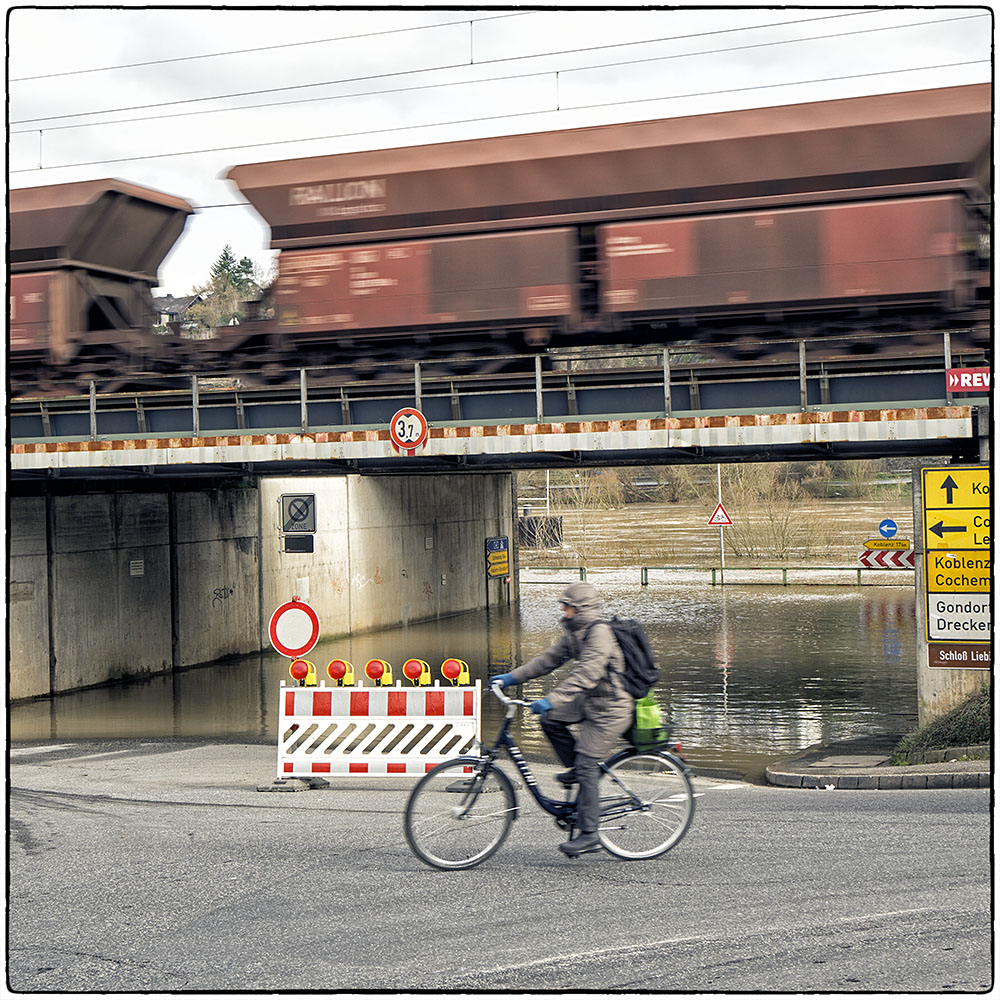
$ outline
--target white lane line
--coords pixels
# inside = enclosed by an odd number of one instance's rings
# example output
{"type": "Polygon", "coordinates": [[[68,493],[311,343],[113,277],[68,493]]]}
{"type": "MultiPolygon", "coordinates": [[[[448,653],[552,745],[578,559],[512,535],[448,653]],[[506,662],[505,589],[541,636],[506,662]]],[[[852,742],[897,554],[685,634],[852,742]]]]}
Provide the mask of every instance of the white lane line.
{"type": "MultiPolygon", "coordinates": [[[[696,942],[718,941],[723,932],[712,932],[703,934],[680,936],[634,943],[610,948],[604,947],[583,951],[559,954],[529,961],[477,970],[478,975],[493,975],[530,969],[537,966],[602,959],[612,955],[626,955],[632,952],[658,950],[667,945],[696,942]]],[[[922,907],[881,913],[861,914],[835,918],[838,924],[864,923],[869,920],[932,912],[942,912],[939,907],[922,907]]],[[[813,929],[819,925],[811,923],[794,923],[784,928],[785,931],[813,929]]],[[[756,933],[748,929],[749,934],[756,933]]]]}
{"type": "Polygon", "coordinates": [[[122,750],[116,751],[97,753],[72,757],[67,759],[64,763],[71,764],[81,761],[114,756],[121,756],[135,752],[131,750],[122,750]]]}
{"type": "Polygon", "coordinates": [[[45,745],[47,746],[29,747],[8,750],[9,757],[16,757],[71,749],[73,745],[45,745]]]}

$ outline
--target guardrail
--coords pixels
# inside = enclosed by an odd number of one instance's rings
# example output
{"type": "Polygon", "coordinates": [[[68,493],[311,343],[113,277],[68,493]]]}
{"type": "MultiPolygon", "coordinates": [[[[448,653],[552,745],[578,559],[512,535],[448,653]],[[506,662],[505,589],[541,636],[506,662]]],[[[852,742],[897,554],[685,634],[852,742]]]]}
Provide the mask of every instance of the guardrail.
{"type": "MultiPolygon", "coordinates": [[[[544,359],[537,355],[510,355],[501,359],[508,370],[493,373],[457,372],[444,366],[459,366],[463,360],[375,363],[369,377],[361,378],[344,365],[287,370],[287,384],[271,387],[245,385],[240,373],[156,376],[153,388],[116,391],[91,382],[87,395],[53,396],[56,385],[39,387],[40,396],[23,395],[10,401],[11,440],[80,439],[135,435],[145,437],[242,433],[249,430],[300,432],[382,426],[401,405],[413,404],[436,424],[475,419],[538,422],[644,415],[715,412],[730,405],[736,385],[748,411],[836,406],[858,407],[858,379],[877,380],[867,401],[884,405],[888,399],[920,400],[923,405],[943,405],[951,396],[944,391],[945,356],[937,345],[918,347],[903,341],[881,356],[860,356],[809,340],[768,342],[780,354],[752,361],[721,360],[696,354],[688,347],[578,355],[568,352],[544,359]],[[840,381],[850,389],[837,390],[840,381]]],[[[956,358],[961,364],[980,363],[980,352],[956,358]]]]}
{"type": "MultiPolygon", "coordinates": [[[[732,566],[723,568],[718,566],[640,566],[640,586],[649,586],[649,571],[692,572],[710,574],[711,586],[733,586],[737,585],[768,586],[789,586],[788,572],[832,572],[853,574],[856,578],[854,582],[846,583],[824,581],[800,580],[795,581],[795,586],[895,586],[899,583],[884,580],[882,575],[886,573],[915,572],[911,570],[885,569],[874,570],[860,566],[732,566]],[[726,574],[768,571],[781,572],[781,580],[726,580],[726,574]],[[874,572],[880,573],[880,582],[874,582],[870,575],[874,572]],[[869,582],[865,582],[862,574],[867,574],[869,582]]],[[[578,572],[579,580],[586,580],[588,569],[584,566],[540,566],[536,567],[522,567],[522,572],[572,570],[578,572]]],[[[521,585],[549,585],[567,582],[559,580],[520,580],[521,585]]]]}

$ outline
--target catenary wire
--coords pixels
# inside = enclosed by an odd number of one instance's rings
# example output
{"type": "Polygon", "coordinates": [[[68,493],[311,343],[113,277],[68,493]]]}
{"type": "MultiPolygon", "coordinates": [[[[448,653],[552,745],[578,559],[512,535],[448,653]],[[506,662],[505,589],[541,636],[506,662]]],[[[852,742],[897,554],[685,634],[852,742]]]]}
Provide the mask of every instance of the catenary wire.
{"type": "MultiPolygon", "coordinates": [[[[119,125],[181,117],[283,107],[300,104],[344,100],[384,95],[400,95],[438,89],[474,86],[487,83],[508,82],[546,76],[554,72],[564,77],[570,74],[684,58],[731,53],[749,49],[811,41],[848,37],[853,35],[972,19],[983,15],[966,15],[929,22],[916,22],[827,35],[817,35],[788,39],[784,39],[689,53],[678,53],[558,70],[550,69],[467,80],[413,85],[407,87],[304,98],[228,108],[209,109],[198,111],[183,111],[102,122],[50,126],[43,130],[48,133],[77,128],[94,128],[106,125],[119,125]]],[[[10,134],[29,134],[37,132],[37,128],[12,130],[10,134]]],[[[337,82],[357,82],[361,80],[385,78],[381,75],[337,82]]],[[[458,68],[466,64],[452,64],[434,69],[458,68]]],[[[435,70],[421,70],[397,75],[411,75],[435,70]]],[[[62,116],[56,116],[52,119],[25,119],[29,121],[59,120],[62,116]]],[[[331,84],[311,84],[306,86],[322,86],[331,84]]],[[[87,112],[82,114],[96,114],[101,112],[87,112]]]]}
{"type": "MultiPolygon", "coordinates": [[[[991,59],[978,59],[898,69],[749,86],[633,99],[511,113],[393,127],[294,139],[276,140],[227,146],[88,161],[44,167],[23,168],[8,171],[12,174],[90,166],[226,152],[280,145],[289,145],[378,134],[403,132],[428,128],[532,117],[572,110],[577,111],[696,97],[714,96],[785,87],[802,86],[923,71],[965,67],[991,62],[991,59]]],[[[212,207],[231,207],[226,204],[212,207]]]]}
{"type": "Polygon", "coordinates": [[[480,18],[464,18],[460,20],[349,35],[233,50],[176,57],[110,66],[86,68],[10,79],[9,84],[101,72],[107,72],[205,59],[247,54],[313,45],[359,40],[447,27],[489,22],[539,13],[539,11],[521,11],[480,18]]]}
{"type": "MultiPolygon", "coordinates": [[[[415,75],[449,69],[456,69],[472,65],[483,66],[565,55],[574,55],[611,49],[676,41],[723,34],[797,25],[819,21],[859,16],[878,12],[870,10],[836,14],[790,21],[723,29],[686,35],[626,42],[609,45],[560,50],[552,52],[500,58],[475,62],[453,62],[423,69],[372,75],[240,92],[134,106],[129,106],[68,114],[12,120],[11,124],[24,124],[28,122],[41,122],[145,110],[182,104],[192,104],[218,100],[227,100],[373,80],[415,75]]],[[[791,43],[810,39],[787,39],[750,45],[691,53],[683,53],[654,58],[675,58],[708,54],[716,54],[773,44],[791,43]]],[[[865,29],[870,30],[888,30],[892,28],[941,24],[944,18],[932,21],[912,22],[907,25],[894,25],[884,29],[865,29]]],[[[814,37],[836,39],[843,34],[828,34],[814,37]]],[[[405,93],[408,88],[400,88],[395,91],[381,91],[381,93],[405,93]]],[[[628,61],[605,64],[609,66],[628,65],[628,61]]],[[[234,111],[246,109],[241,107],[212,110],[234,111]]],[[[297,101],[275,102],[270,106],[279,106],[297,101]]],[[[963,16],[954,20],[983,16],[978,14],[963,16]]],[[[193,114],[198,112],[185,111],[176,114],[193,114]]],[[[584,69],[603,68],[597,66],[579,68],[584,69]]],[[[155,117],[173,117],[173,114],[155,117]]],[[[34,128],[22,131],[38,131],[34,128]]]]}

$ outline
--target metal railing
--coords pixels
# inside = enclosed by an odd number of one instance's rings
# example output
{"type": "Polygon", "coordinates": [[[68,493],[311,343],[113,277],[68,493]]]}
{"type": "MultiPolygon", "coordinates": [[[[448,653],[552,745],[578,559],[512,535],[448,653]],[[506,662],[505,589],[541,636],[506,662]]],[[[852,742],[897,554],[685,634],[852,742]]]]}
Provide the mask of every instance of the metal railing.
{"type": "MultiPolygon", "coordinates": [[[[787,565],[783,566],[730,566],[725,568],[718,566],[640,566],[640,586],[649,586],[649,571],[685,572],[709,575],[711,586],[891,586],[902,585],[903,581],[894,582],[885,580],[885,574],[911,573],[915,570],[881,569],[872,569],[860,566],[846,566],[787,565]],[[850,583],[832,582],[801,579],[789,584],[789,572],[815,573],[830,572],[851,574],[855,579],[850,583]],[[732,576],[740,572],[781,572],[781,580],[733,580],[732,576]],[[871,573],[879,573],[878,582],[872,580],[871,573]]],[[[546,566],[522,567],[521,573],[571,570],[578,574],[579,580],[587,580],[588,567],[582,566],[558,565],[546,566]]],[[[526,580],[521,578],[521,585],[550,585],[568,582],[564,580],[526,580]]]]}
{"type": "Polygon", "coordinates": [[[361,379],[344,365],[289,370],[289,384],[274,388],[245,385],[239,374],[158,376],[156,388],[104,393],[91,381],[87,395],[19,397],[9,403],[13,419],[35,418],[37,431],[22,436],[96,438],[106,434],[168,436],[184,433],[199,437],[209,426],[217,433],[238,433],[251,429],[289,429],[303,433],[318,429],[377,426],[397,407],[414,401],[418,408],[432,406],[436,423],[469,419],[501,419],[506,422],[607,418],[612,414],[595,412],[595,405],[630,411],[615,416],[715,412],[722,391],[729,400],[735,385],[748,392],[750,410],[799,409],[837,405],[864,408],[860,401],[840,402],[830,386],[839,379],[941,375],[941,392],[932,402],[945,403],[944,369],[954,359],[949,334],[944,333],[941,346],[910,346],[902,339],[874,357],[837,352],[821,341],[792,340],[767,342],[779,355],[746,361],[712,359],[690,347],[552,353],[545,361],[553,367],[545,371],[539,355],[510,355],[501,360],[512,369],[488,374],[434,369],[462,361],[375,363],[369,376],[361,379]],[[760,400],[753,397],[753,386],[764,383],[760,400]],[[71,429],[54,425],[75,416],[71,429]],[[258,419],[248,419],[249,407],[258,409],[258,419]],[[774,387],[784,385],[779,400],[774,387]]]}

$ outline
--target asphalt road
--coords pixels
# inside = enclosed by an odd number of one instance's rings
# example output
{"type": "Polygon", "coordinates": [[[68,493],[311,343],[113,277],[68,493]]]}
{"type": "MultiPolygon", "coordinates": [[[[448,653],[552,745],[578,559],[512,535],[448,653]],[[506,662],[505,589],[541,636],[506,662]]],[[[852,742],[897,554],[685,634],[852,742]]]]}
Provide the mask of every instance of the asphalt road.
{"type": "MultiPolygon", "coordinates": [[[[653,862],[625,862],[601,854],[569,861],[555,849],[563,834],[521,793],[523,811],[501,852],[475,870],[449,873],[428,869],[407,850],[400,816],[412,779],[342,778],[328,790],[278,794],[255,790],[273,774],[274,749],[262,746],[143,743],[90,744],[67,741],[54,750],[15,746],[10,761],[8,986],[16,991],[212,991],[501,990],[931,992],[978,992],[991,988],[991,790],[866,791],[785,789],[697,778],[698,804],[692,831],[674,851],[653,862]]],[[[555,768],[539,768],[544,785],[555,768]]]]}

